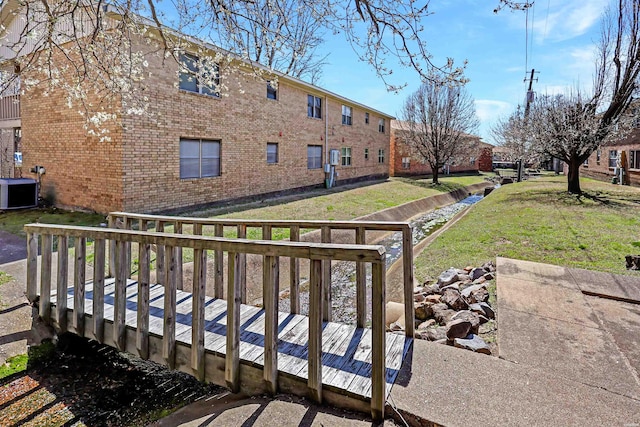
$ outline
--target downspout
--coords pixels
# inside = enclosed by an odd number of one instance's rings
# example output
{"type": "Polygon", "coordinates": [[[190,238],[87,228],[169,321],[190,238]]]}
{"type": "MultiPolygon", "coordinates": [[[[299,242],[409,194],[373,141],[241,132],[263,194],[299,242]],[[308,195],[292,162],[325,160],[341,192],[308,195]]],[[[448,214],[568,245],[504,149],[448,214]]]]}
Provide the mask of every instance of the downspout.
{"type": "Polygon", "coordinates": [[[325,164],[329,164],[328,139],[328,98],[325,94],[325,164]]]}

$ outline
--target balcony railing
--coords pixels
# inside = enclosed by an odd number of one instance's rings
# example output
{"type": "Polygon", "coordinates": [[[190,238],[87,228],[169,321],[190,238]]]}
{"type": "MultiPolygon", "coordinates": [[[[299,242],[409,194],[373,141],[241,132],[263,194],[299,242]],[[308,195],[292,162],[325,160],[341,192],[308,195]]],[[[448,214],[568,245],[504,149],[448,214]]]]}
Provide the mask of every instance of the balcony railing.
{"type": "Polygon", "coordinates": [[[11,120],[20,119],[20,94],[14,95],[8,95],[0,97],[0,120],[11,120]]]}

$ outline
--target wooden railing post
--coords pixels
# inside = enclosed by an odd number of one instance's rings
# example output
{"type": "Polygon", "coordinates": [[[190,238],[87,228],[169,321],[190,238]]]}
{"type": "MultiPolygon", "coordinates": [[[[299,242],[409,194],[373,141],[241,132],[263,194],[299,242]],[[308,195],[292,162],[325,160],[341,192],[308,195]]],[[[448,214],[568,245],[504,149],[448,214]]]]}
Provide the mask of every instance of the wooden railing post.
{"type": "Polygon", "coordinates": [[[38,246],[38,235],[33,233],[28,233],[27,236],[27,290],[26,288],[27,297],[30,302],[34,302],[37,296],[37,268],[38,246]]]}
{"type": "Polygon", "coordinates": [[[265,312],[264,354],[264,366],[263,377],[266,383],[268,391],[273,394],[277,393],[278,385],[277,352],[278,328],[278,294],[279,272],[279,257],[275,256],[265,256],[263,263],[263,300],[265,312]]]}
{"type": "Polygon", "coordinates": [[[77,335],[83,337],[84,335],[85,296],[86,272],[86,237],[75,237],[75,244],[74,277],[74,320],[73,325],[77,335]]]}
{"type": "MultiPolygon", "coordinates": [[[[165,284],[165,247],[162,245],[156,245],[156,279],[157,283],[164,286],[165,284]]],[[[164,232],[164,221],[156,221],[156,232],[164,232]]]]}
{"type": "MultiPolygon", "coordinates": [[[[358,328],[364,328],[366,324],[367,312],[366,307],[366,266],[364,262],[356,262],[356,323],[358,328]]],[[[356,227],[355,244],[362,245],[366,244],[366,231],[364,227],[356,227]]]]}
{"type": "MultiPolygon", "coordinates": [[[[177,285],[177,289],[182,290],[183,288],[183,251],[182,247],[176,247],[176,269],[177,285]]],[[[174,232],[178,234],[183,234],[183,223],[180,221],[176,221],[175,225],[174,232]]]]}
{"type": "Polygon", "coordinates": [[[162,351],[165,362],[170,369],[175,369],[176,351],[176,314],[177,292],[177,254],[176,247],[172,246],[166,246],[165,252],[166,256],[165,275],[164,312],[162,351]]]}
{"type": "Polygon", "coordinates": [[[371,378],[372,382],[371,397],[371,415],[374,420],[380,420],[384,418],[384,410],[386,399],[386,368],[385,364],[386,358],[385,303],[385,286],[386,268],[384,254],[381,261],[372,263],[372,347],[371,378]]]}
{"type": "Polygon", "coordinates": [[[61,332],[66,332],[67,328],[67,302],[68,270],[68,236],[58,236],[58,256],[56,296],[56,321],[61,332]]]}
{"type": "Polygon", "coordinates": [[[145,243],[139,243],[138,265],[139,264],[138,281],[137,314],[136,348],[140,357],[144,359],[149,359],[149,316],[150,310],[149,306],[150,268],[150,245],[145,243]]]}
{"type": "Polygon", "coordinates": [[[51,306],[50,302],[51,298],[51,278],[52,256],[53,245],[51,234],[43,234],[42,239],[41,276],[39,310],[39,314],[45,323],[49,323],[51,319],[51,306]]]}
{"type": "Polygon", "coordinates": [[[225,381],[228,388],[235,393],[239,392],[240,384],[240,360],[239,356],[240,340],[240,320],[241,294],[237,276],[238,253],[228,252],[228,271],[227,304],[227,318],[225,368],[225,381]]]}
{"type": "MultiPolygon", "coordinates": [[[[116,244],[115,240],[109,240],[109,254],[108,259],[109,257],[108,269],[109,277],[115,277],[116,273],[116,244]]],[[[108,219],[108,228],[116,228],[116,218],[113,214],[109,214],[108,219]]]]}
{"type": "MultiPolygon", "coordinates": [[[[245,253],[239,253],[238,256],[238,282],[241,289],[241,300],[244,305],[247,301],[247,279],[246,275],[247,265],[247,257],[245,253]]],[[[246,225],[242,224],[237,226],[237,237],[241,239],[245,239],[247,235],[247,229],[246,225]]]]}
{"type": "Polygon", "coordinates": [[[104,290],[105,268],[105,248],[106,244],[104,239],[96,239],[94,242],[94,260],[93,283],[93,326],[95,339],[102,344],[104,340],[104,290]]]}
{"type": "Polygon", "coordinates": [[[127,251],[127,244],[123,241],[116,241],[116,271],[115,280],[114,305],[113,340],[116,348],[121,351],[125,351],[126,347],[126,293],[127,281],[129,270],[127,263],[128,258],[127,251]]]}
{"type": "MultiPolygon", "coordinates": [[[[192,335],[191,366],[195,375],[200,381],[204,381],[205,377],[205,346],[204,341],[206,278],[207,264],[207,256],[205,250],[195,249],[194,254],[193,284],[192,321],[192,335]]],[[[202,226],[199,224],[194,224],[194,234],[198,235],[202,234],[202,226]]]]}
{"type": "Polygon", "coordinates": [[[413,291],[414,287],[413,258],[412,226],[408,224],[403,229],[403,242],[402,246],[403,250],[402,256],[403,256],[403,276],[405,317],[405,335],[412,338],[414,335],[415,324],[414,315],[414,308],[413,291]]]}
{"type": "MultiPolygon", "coordinates": [[[[322,260],[322,276],[323,292],[322,299],[323,321],[331,321],[332,316],[331,293],[331,259],[322,260]]],[[[321,228],[321,243],[331,243],[331,229],[328,225],[321,228]]]]}
{"type": "MultiPolygon", "coordinates": [[[[300,262],[298,258],[292,257],[290,259],[290,312],[294,314],[300,313],[300,297],[299,293],[300,279],[300,262]]],[[[300,241],[300,226],[290,226],[290,241],[300,241]]]]}
{"type": "Polygon", "coordinates": [[[310,261],[310,286],[309,329],[308,356],[308,386],[311,398],[320,404],[322,401],[322,319],[323,283],[322,276],[323,271],[322,260],[314,259],[310,261]]]}
{"type": "MultiPolygon", "coordinates": [[[[126,261],[127,269],[127,274],[126,278],[129,279],[131,278],[132,274],[131,275],[132,270],[131,266],[132,256],[131,246],[132,246],[131,242],[125,242],[126,249],[126,253],[127,257],[126,261]]],[[[132,230],[132,221],[129,217],[124,216],[122,220],[123,224],[122,225],[125,230],[132,230]]]]}
{"type": "MultiPolygon", "coordinates": [[[[224,282],[224,254],[222,250],[214,250],[214,298],[223,298],[224,282]]],[[[214,233],[216,237],[222,237],[224,232],[223,224],[216,224],[214,228],[214,233]]]]}

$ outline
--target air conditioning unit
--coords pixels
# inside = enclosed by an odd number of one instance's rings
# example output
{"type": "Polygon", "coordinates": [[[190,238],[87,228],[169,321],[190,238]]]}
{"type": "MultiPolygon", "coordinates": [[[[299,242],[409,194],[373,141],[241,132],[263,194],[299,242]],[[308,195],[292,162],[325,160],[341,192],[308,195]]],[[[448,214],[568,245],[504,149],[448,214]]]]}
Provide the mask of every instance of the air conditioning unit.
{"type": "Polygon", "coordinates": [[[38,185],[36,180],[27,178],[2,178],[0,181],[0,209],[4,210],[36,207],[38,203],[38,185]]]}
{"type": "Polygon", "coordinates": [[[330,165],[335,166],[340,164],[340,151],[336,149],[332,149],[331,151],[330,149],[330,165]]]}

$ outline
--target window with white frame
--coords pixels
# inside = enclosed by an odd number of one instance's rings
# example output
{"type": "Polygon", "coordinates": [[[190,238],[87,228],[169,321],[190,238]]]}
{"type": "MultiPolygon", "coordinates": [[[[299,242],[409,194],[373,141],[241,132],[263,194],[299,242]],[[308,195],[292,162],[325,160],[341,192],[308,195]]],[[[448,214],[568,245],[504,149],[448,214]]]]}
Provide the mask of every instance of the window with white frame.
{"type": "Polygon", "coordinates": [[[365,112],[365,124],[369,124],[369,113],[367,112],[365,112]]]}
{"type": "Polygon", "coordinates": [[[596,154],[596,162],[599,166],[601,159],[601,150],[599,149],[597,149],[596,154]]]}
{"type": "Polygon", "coordinates": [[[369,159],[369,150],[370,149],[366,148],[364,150],[364,159],[367,160],[369,159]]]}
{"type": "Polygon", "coordinates": [[[311,95],[308,95],[308,117],[314,118],[318,118],[318,119],[322,118],[322,98],[311,95]]]}
{"type": "Polygon", "coordinates": [[[402,168],[405,169],[410,169],[410,157],[403,157],[402,160],[402,168]]]}
{"type": "Polygon", "coordinates": [[[584,167],[588,167],[589,165],[589,158],[588,158],[584,160],[583,165],[584,167]]]}
{"type": "Polygon", "coordinates": [[[342,124],[345,125],[352,125],[352,107],[342,105],[342,124]]]}
{"type": "Polygon", "coordinates": [[[381,133],[385,133],[385,119],[381,118],[380,120],[379,118],[378,131],[381,133]]]}
{"type": "Polygon", "coordinates": [[[318,169],[322,168],[322,145],[308,145],[307,154],[308,152],[308,159],[307,163],[308,169],[318,169]]]}
{"type": "Polygon", "coordinates": [[[209,63],[202,61],[196,56],[184,53],[180,55],[180,63],[181,67],[179,75],[179,89],[202,94],[217,97],[221,96],[218,89],[220,84],[219,71],[219,65],[214,63],[209,63]]]}
{"type": "Polygon", "coordinates": [[[632,169],[640,169],[640,150],[630,150],[629,153],[629,168],[632,169]]]}
{"type": "Polygon", "coordinates": [[[278,163],[278,144],[276,143],[267,143],[267,152],[266,150],[267,158],[267,163],[270,164],[274,164],[278,163]]]}
{"type": "Polygon", "coordinates": [[[351,166],[351,147],[343,147],[341,150],[341,165],[344,166],[351,166]]]}
{"type": "Polygon", "coordinates": [[[378,162],[380,163],[384,163],[385,159],[385,150],[383,149],[379,149],[378,152],[378,162]]]}
{"type": "Polygon", "coordinates": [[[268,99],[277,100],[277,90],[275,86],[271,81],[267,81],[267,87],[266,85],[267,90],[267,94],[266,94],[268,99]]]}
{"type": "Polygon", "coordinates": [[[221,144],[220,141],[196,139],[180,139],[180,179],[200,178],[220,176],[221,172],[220,149],[221,144]]]}
{"type": "Polygon", "coordinates": [[[475,157],[471,156],[470,159],[470,165],[473,165],[471,166],[475,165],[476,159],[475,157]]]}
{"type": "Polygon", "coordinates": [[[610,150],[609,153],[609,163],[608,167],[610,168],[614,168],[618,166],[617,165],[618,154],[617,150],[610,150]]]}

